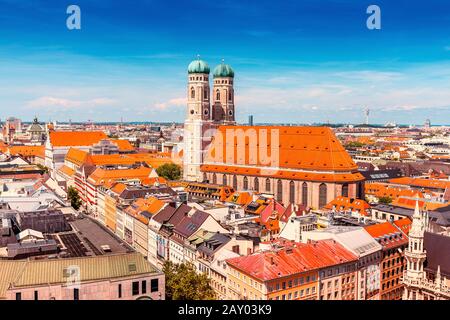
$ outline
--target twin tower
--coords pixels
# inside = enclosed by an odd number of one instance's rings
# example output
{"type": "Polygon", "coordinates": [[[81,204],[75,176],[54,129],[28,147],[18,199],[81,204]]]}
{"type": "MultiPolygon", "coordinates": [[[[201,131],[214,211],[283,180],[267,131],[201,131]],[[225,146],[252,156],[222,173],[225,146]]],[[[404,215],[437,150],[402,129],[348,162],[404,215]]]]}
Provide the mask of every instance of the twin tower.
{"type": "Polygon", "coordinates": [[[188,181],[203,181],[203,176],[201,170],[201,166],[204,162],[205,152],[212,140],[214,133],[218,126],[223,125],[235,125],[234,87],[233,89],[234,78],[234,71],[229,65],[222,63],[215,68],[213,72],[213,88],[211,92],[209,83],[210,69],[208,65],[205,61],[198,59],[191,62],[188,67],[188,86],[187,113],[184,128],[183,178],[188,181]]]}
{"type": "Polygon", "coordinates": [[[231,67],[223,62],[216,67],[213,72],[213,88],[210,92],[209,75],[210,77],[210,69],[207,63],[202,60],[198,59],[191,62],[188,67],[188,110],[187,119],[194,120],[203,120],[229,124],[234,123],[235,119],[234,98],[234,90],[233,86],[234,80],[234,72],[231,67]]]}

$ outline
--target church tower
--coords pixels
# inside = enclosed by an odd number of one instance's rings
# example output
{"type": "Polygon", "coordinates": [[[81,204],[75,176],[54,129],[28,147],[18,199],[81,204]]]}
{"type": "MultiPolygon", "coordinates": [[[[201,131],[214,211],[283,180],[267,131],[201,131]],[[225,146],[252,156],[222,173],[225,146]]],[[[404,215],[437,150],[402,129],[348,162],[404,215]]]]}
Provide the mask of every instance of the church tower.
{"type": "Polygon", "coordinates": [[[198,58],[189,64],[188,68],[187,105],[187,112],[184,129],[183,179],[190,181],[203,181],[199,166],[203,163],[203,157],[206,149],[210,141],[211,129],[210,87],[209,86],[209,79],[210,69],[207,63],[198,58]]]}
{"type": "Polygon", "coordinates": [[[222,60],[222,63],[215,68],[213,72],[214,81],[213,82],[212,99],[213,103],[212,110],[212,121],[219,122],[225,124],[235,124],[234,92],[234,70],[222,60]]]}
{"type": "Polygon", "coordinates": [[[416,199],[416,205],[413,217],[412,225],[409,234],[409,243],[408,247],[405,251],[405,257],[407,261],[407,266],[406,271],[404,274],[404,279],[405,287],[403,300],[417,300],[422,299],[420,291],[408,286],[408,282],[419,282],[425,279],[424,263],[426,259],[426,252],[423,245],[424,243],[424,234],[428,225],[428,216],[426,212],[420,212],[418,202],[416,199]]]}

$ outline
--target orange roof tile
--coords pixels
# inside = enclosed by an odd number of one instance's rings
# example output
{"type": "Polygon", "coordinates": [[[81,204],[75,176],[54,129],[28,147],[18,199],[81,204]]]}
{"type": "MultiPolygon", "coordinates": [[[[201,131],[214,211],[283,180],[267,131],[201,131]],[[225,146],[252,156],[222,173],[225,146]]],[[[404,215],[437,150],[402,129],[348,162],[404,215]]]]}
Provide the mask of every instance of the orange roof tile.
{"type": "Polygon", "coordinates": [[[286,169],[328,170],[339,171],[350,171],[357,170],[357,166],[343,147],[330,128],[326,127],[268,126],[220,126],[213,140],[205,162],[221,164],[230,163],[236,163],[259,166],[268,166],[266,159],[261,158],[262,154],[260,150],[263,146],[267,147],[267,153],[270,154],[273,147],[279,150],[279,167],[286,169]],[[272,132],[278,133],[278,139],[272,141],[272,132]],[[215,157],[219,158],[221,152],[224,159],[214,159],[215,157]],[[230,133],[236,133],[233,141],[230,133]],[[236,151],[242,148],[241,152],[236,151]],[[248,136],[252,136],[251,140],[248,136]]]}
{"type": "Polygon", "coordinates": [[[401,177],[402,178],[398,178],[390,179],[389,182],[394,184],[405,185],[427,188],[436,189],[445,189],[450,187],[450,181],[446,180],[430,179],[423,178],[419,178],[401,177]]]}
{"type": "Polygon", "coordinates": [[[347,210],[358,211],[363,215],[367,214],[367,210],[371,207],[366,201],[359,199],[355,199],[347,197],[342,196],[338,196],[330,202],[324,207],[327,209],[331,209],[335,207],[340,210],[347,210]]]}
{"type": "Polygon", "coordinates": [[[118,146],[120,151],[124,152],[125,151],[132,151],[135,149],[133,145],[127,140],[119,139],[109,139],[118,146]]]}
{"type": "Polygon", "coordinates": [[[76,146],[90,146],[97,143],[101,140],[107,138],[106,133],[99,131],[51,131],[49,134],[50,141],[53,147],[76,146]]]}
{"type": "Polygon", "coordinates": [[[67,153],[65,157],[65,161],[66,160],[80,166],[88,159],[89,155],[89,153],[85,151],[76,148],[72,148],[72,146],[67,153]]]}
{"type": "Polygon", "coordinates": [[[8,147],[7,152],[11,155],[18,156],[22,156],[26,157],[31,156],[37,156],[43,158],[45,157],[45,146],[41,145],[43,146],[12,146],[8,147]]]}
{"type": "Polygon", "coordinates": [[[125,180],[139,180],[143,179],[148,178],[152,171],[152,169],[147,167],[143,167],[128,169],[105,169],[100,167],[95,170],[88,178],[88,182],[92,183],[94,185],[102,185],[116,181],[125,180]]]}
{"type": "Polygon", "coordinates": [[[226,199],[225,201],[230,202],[232,202],[239,205],[246,205],[252,201],[252,195],[248,192],[235,192],[226,199]]]}
{"type": "Polygon", "coordinates": [[[64,165],[58,169],[60,172],[70,177],[71,177],[75,174],[75,170],[72,169],[65,165],[64,165]]]}
{"type": "Polygon", "coordinates": [[[357,261],[357,257],[334,240],[322,240],[320,241],[305,244],[301,243],[296,244],[295,247],[260,252],[249,255],[226,260],[228,265],[248,275],[261,281],[267,281],[314,270],[334,265],[357,261]]]}
{"type": "Polygon", "coordinates": [[[117,194],[121,194],[127,187],[126,184],[122,183],[117,183],[111,188],[111,192],[112,191],[117,194]]]}

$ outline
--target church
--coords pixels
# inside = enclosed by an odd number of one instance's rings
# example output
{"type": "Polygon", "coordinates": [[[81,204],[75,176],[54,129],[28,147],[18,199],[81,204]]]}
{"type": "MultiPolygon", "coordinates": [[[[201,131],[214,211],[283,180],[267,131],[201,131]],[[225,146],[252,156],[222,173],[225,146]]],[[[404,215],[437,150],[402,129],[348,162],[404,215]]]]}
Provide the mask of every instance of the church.
{"type": "Polygon", "coordinates": [[[250,190],[273,194],[277,200],[285,204],[301,204],[314,209],[321,208],[338,196],[344,196],[352,198],[364,198],[364,178],[358,171],[356,165],[329,127],[297,126],[257,126],[237,125],[235,120],[234,87],[234,70],[223,62],[213,69],[212,90],[210,86],[210,68],[206,62],[198,58],[188,65],[187,112],[184,128],[183,175],[184,180],[232,186],[237,191],[250,190]]]}

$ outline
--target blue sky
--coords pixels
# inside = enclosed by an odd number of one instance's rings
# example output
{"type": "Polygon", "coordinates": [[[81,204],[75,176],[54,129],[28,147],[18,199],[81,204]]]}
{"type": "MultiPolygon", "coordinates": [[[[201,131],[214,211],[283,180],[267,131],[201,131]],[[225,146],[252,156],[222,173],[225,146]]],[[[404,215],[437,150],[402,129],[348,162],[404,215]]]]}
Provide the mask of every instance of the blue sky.
{"type": "Polygon", "coordinates": [[[36,115],[42,120],[77,121],[137,121],[183,121],[185,112],[186,67],[198,53],[212,68],[223,59],[235,69],[236,103],[238,121],[246,122],[248,114],[253,114],[256,122],[291,122],[296,123],[329,122],[359,123],[363,121],[363,109],[366,104],[371,110],[371,122],[423,123],[428,117],[433,124],[450,124],[450,4],[448,0],[409,1],[322,0],[270,1],[220,1],[200,0],[178,1],[135,0],[125,1],[112,0],[34,1],[0,0],[0,119],[13,115],[29,121],[36,115]],[[371,3],[381,7],[381,30],[367,30],[366,25],[366,9],[371,3]],[[81,30],[67,30],[66,25],[66,9],[72,3],[81,7],[81,30]]]}

